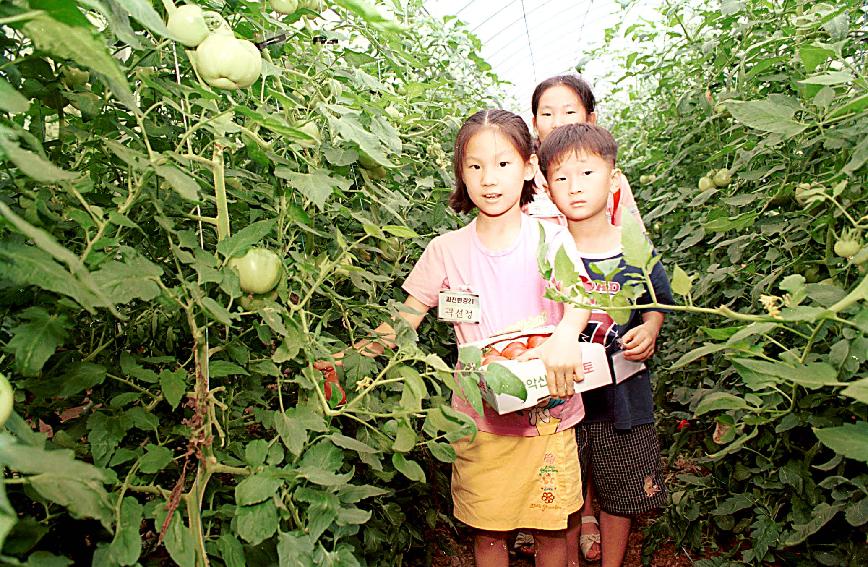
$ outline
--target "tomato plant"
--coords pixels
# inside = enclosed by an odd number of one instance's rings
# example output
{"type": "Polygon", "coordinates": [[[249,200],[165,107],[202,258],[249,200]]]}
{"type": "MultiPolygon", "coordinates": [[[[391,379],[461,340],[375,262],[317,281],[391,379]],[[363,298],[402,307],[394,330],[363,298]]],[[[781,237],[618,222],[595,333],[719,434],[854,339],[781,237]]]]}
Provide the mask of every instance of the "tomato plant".
{"type": "Polygon", "coordinates": [[[628,177],[656,175],[657,184],[636,187],[637,203],[683,304],[670,314],[652,363],[657,377],[658,426],[672,476],[672,505],[650,531],[656,537],[674,537],[678,544],[715,550],[722,557],[696,562],[705,566],[728,564],[859,565],[868,560],[865,544],[868,503],[868,373],[868,283],[865,278],[868,258],[859,256],[858,240],[868,227],[868,137],[868,89],[864,35],[866,16],[862,2],[835,3],[769,2],[724,2],[710,6],[669,1],[661,8],[658,21],[609,30],[606,36],[632,46],[621,60],[626,70],[612,101],[629,100],[629,105],[603,104],[601,122],[611,125],[625,149],[620,161],[628,177]]]}
{"type": "Polygon", "coordinates": [[[0,489],[0,541],[3,564],[135,565],[173,561],[181,566],[274,564],[397,565],[421,561],[423,535],[440,521],[436,501],[444,479],[440,466],[455,457],[448,443],[472,431],[474,425],[447,405],[453,381],[441,325],[399,330],[398,347],[381,361],[350,355],[344,361],[345,404],[331,404],[314,363],[366,335],[393,312],[411,261],[432,236],[459,223],[445,205],[451,182],[448,167],[430,157],[428,148],[448,148],[461,117],[484,101],[493,78],[477,54],[479,44],[458,22],[432,20],[415,1],[385,9],[363,1],[283,3],[197,0],[210,33],[196,49],[170,19],[173,3],[16,0],[0,4],[0,164],[0,303],[2,310],[0,369],[14,386],[15,409],[0,436],[0,465],[8,472],[0,489]],[[267,273],[250,286],[234,260],[256,246],[273,251],[280,265],[266,258],[267,273]]]}

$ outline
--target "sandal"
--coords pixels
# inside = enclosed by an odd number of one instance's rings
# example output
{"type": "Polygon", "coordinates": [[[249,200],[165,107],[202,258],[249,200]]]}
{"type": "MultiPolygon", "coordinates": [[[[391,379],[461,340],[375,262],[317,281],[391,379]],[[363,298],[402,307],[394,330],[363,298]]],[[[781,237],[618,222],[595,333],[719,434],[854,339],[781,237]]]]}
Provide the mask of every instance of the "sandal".
{"type": "Polygon", "coordinates": [[[530,534],[519,531],[516,535],[516,537],[513,548],[516,554],[526,557],[533,557],[535,550],[534,537],[530,534]]]}
{"type": "MultiPolygon", "coordinates": [[[[599,561],[601,557],[600,553],[593,557],[589,557],[589,554],[592,548],[596,543],[599,547],[601,544],[601,536],[597,527],[597,533],[589,534],[581,533],[579,538],[580,550],[585,561],[594,562],[599,561]]],[[[582,529],[585,524],[594,524],[595,526],[599,526],[597,519],[593,515],[581,516],[582,529]]],[[[583,528],[581,531],[584,532],[583,528]]]]}

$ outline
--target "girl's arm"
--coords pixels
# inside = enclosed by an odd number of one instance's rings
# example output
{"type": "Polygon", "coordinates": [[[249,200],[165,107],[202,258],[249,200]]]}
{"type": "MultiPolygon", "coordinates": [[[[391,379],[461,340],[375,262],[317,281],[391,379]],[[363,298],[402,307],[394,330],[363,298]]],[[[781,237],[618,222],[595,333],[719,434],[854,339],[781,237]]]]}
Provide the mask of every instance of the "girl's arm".
{"type": "MultiPolygon", "coordinates": [[[[378,338],[372,339],[360,339],[352,347],[364,356],[375,357],[383,354],[386,348],[395,348],[395,329],[389,322],[382,322],[372,333],[378,338]]],[[[418,328],[430,307],[426,305],[411,295],[408,295],[403,304],[408,309],[399,311],[398,316],[403,319],[414,329],[418,328]]]]}
{"type": "Polygon", "coordinates": [[[527,352],[516,360],[526,360],[534,358],[540,358],[546,367],[547,375],[547,382],[551,395],[558,398],[566,398],[575,394],[574,383],[583,379],[583,363],[579,341],[579,336],[586,326],[591,314],[590,310],[579,308],[566,304],[563,318],[557,326],[549,339],[540,346],[527,352]]]}
{"type": "MultiPolygon", "coordinates": [[[[372,358],[383,354],[386,348],[393,348],[395,344],[395,329],[389,322],[383,322],[372,332],[377,338],[366,338],[358,341],[351,347],[361,354],[372,358]]],[[[421,323],[430,307],[426,305],[411,295],[408,295],[403,304],[408,309],[399,311],[398,316],[405,320],[413,329],[417,329],[421,323]]],[[[320,370],[331,368],[336,364],[342,364],[338,361],[344,356],[344,352],[338,352],[333,355],[334,362],[328,361],[316,361],[313,366],[320,370]]]]}

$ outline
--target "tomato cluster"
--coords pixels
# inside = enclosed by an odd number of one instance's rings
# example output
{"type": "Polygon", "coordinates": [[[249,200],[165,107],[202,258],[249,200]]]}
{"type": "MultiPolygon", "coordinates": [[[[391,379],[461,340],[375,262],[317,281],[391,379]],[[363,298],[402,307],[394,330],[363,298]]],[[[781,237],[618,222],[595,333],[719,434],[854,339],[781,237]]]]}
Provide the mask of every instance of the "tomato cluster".
{"type": "Polygon", "coordinates": [[[500,351],[492,345],[483,351],[483,356],[481,366],[484,366],[492,362],[507,360],[514,360],[523,354],[528,350],[535,348],[543,344],[548,337],[547,335],[530,335],[525,342],[518,340],[507,343],[500,351]]]}

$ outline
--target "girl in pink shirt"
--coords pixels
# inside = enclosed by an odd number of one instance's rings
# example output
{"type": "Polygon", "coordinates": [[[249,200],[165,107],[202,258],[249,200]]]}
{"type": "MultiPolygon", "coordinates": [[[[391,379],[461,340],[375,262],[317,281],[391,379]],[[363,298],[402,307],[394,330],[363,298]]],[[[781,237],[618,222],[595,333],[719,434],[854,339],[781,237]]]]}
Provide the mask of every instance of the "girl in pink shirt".
{"type": "MultiPolygon", "coordinates": [[[[581,483],[574,426],[585,415],[580,396],[574,394],[573,383],[583,375],[578,338],[589,317],[587,310],[565,307],[542,297],[547,284],[539,272],[537,257],[541,223],[522,213],[521,207],[532,199],[536,161],[528,128],[520,117],[503,109],[477,112],[464,123],[457,136],[453,161],[456,185],[449,203],[456,211],[466,213],[477,209],[476,218],[464,227],[432,239],[402,287],[409,293],[400,316],[416,329],[428,311],[447,299],[478,297],[479,308],[470,321],[453,322],[458,346],[504,332],[557,323],[553,336],[523,357],[540,357],[546,366],[548,387],[555,400],[550,407],[499,415],[487,407],[481,416],[461,397],[453,394],[452,407],[474,418],[478,431],[475,437],[454,442],[457,457],[453,465],[452,492],[456,518],[477,529],[473,542],[477,566],[508,566],[507,538],[514,529],[534,530],[538,547],[536,566],[565,566],[568,559],[578,562],[578,511],[581,506],[581,483]],[[538,427],[540,412],[545,411],[546,427],[538,427]]],[[[386,346],[393,346],[394,329],[386,322],[376,329],[376,341],[361,341],[353,346],[364,354],[381,354],[386,346]]],[[[561,228],[544,222],[547,242],[561,228]]]]}

